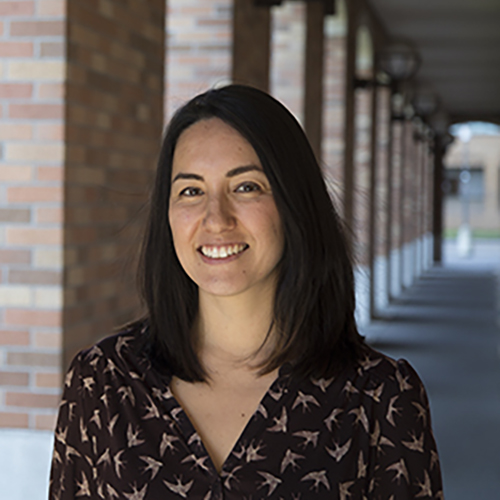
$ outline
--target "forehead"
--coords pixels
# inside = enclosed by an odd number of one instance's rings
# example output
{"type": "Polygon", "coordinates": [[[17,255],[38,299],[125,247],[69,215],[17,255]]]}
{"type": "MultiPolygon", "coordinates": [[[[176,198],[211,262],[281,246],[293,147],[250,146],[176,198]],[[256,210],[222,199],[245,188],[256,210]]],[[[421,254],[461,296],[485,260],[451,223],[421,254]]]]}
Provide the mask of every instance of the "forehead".
{"type": "Polygon", "coordinates": [[[251,145],[239,132],[219,118],[202,119],[195,123],[182,132],[177,142],[174,152],[172,174],[181,170],[198,167],[212,167],[217,166],[221,168],[233,168],[238,166],[250,164],[261,165],[257,154],[251,145]]]}

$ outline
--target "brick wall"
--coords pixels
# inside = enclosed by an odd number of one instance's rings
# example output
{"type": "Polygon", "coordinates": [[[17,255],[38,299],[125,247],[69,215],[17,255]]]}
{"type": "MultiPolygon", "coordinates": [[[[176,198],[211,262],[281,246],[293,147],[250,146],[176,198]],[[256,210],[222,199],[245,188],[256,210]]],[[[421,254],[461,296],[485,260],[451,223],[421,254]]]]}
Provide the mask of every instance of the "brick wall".
{"type": "Polygon", "coordinates": [[[372,125],[371,115],[372,89],[358,89],[356,92],[356,122],[355,148],[354,201],[353,211],[354,215],[354,226],[353,226],[355,242],[354,246],[356,263],[359,265],[368,265],[369,226],[369,190],[371,177],[370,170],[371,155],[370,150],[371,129],[372,125]]]}
{"type": "Polygon", "coordinates": [[[63,0],[5,0],[0,2],[0,287],[0,427],[28,427],[42,429],[51,429],[59,396],[60,376],[62,277],[61,243],[62,239],[63,163],[64,140],[63,125],[64,38],[65,4],[63,0]]]}
{"type": "Polygon", "coordinates": [[[344,129],[345,58],[346,48],[345,44],[346,26],[346,14],[343,2],[338,2],[336,15],[327,17],[325,24],[325,58],[323,132],[323,167],[328,180],[339,201],[336,207],[341,208],[340,198],[342,189],[343,173],[344,129]]]}
{"type": "Polygon", "coordinates": [[[401,244],[406,244],[413,241],[415,234],[414,214],[415,210],[415,177],[417,165],[415,141],[413,136],[414,132],[413,122],[407,119],[405,129],[405,143],[403,171],[402,174],[403,190],[402,213],[402,229],[403,231],[401,244]]]}
{"type": "Polygon", "coordinates": [[[306,24],[306,6],[303,2],[291,3],[286,2],[279,6],[271,8],[272,22],[270,82],[270,93],[284,104],[295,116],[303,124],[304,88],[304,67],[306,24]]]}
{"type": "Polygon", "coordinates": [[[391,235],[391,250],[399,249],[401,245],[401,226],[402,222],[401,215],[401,166],[402,160],[401,156],[402,152],[402,141],[404,122],[402,121],[395,121],[392,123],[393,131],[393,136],[392,159],[393,164],[392,169],[392,186],[391,235]]]}
{"type": "Polygon", "coordinates": [[[168,0],[167,22],[166,83],[165,117],[167,121],[176,109],[186,101],[195,95],[217,84],[229,83],[231,72],[232,16],[232,0],[168,0]]]}
{"type": "Polygon", "coordinates": [[[134,278],[142,212],[157,157],[163,123],[163,93],[165,0],[80,0],[29,0],[4,1],[0,2],[0,244],[0,427],[25,427],[52,430],[60,394],[61,374],[76,351],[111,333],[114,327],[133,318],[139,311],[134,278]]]}
{"type": "Polygon", "coordinates": [[[134,280],[143,211],[159,150],[163,121],[163,94],[165,0],[71,0],[68,4],[68,80],[66,86],[66,137],[64,239],[65,290],[64,303],[64,367],[76,351],[111,333],[115,327],[135,317],[139,310],[134,280]]]}
{"type": "Polygon", "coordinates": [[[387,209],[388,183],[389,139],[389,127],[391,126],[390,107],[391,91],[387,88],[381,87],[376,90],[378,95],[377,151],[375,201],[375,212],[374,216],[375,232],[375,255],[380,256],[387,255],[386,227],[388,214],[387,209]]]}
{"type": "MultiPolygon", "coordinates": [[[[370,199],[371,165],[372,159],[371,154],[372,126],[372,105],[375,94],[374,89],[369,87],[365,89],[359,88],[355,91],[355,138],[354,171],[354,187],[353,210],[354,222],[355,258],[358,265],[365,266],[369,264],[370,199]]],[[[356,78],[372,80],[374,59],[371,34],[366,26],[362,25],[358,27],[356,49],[356,78]]]]}

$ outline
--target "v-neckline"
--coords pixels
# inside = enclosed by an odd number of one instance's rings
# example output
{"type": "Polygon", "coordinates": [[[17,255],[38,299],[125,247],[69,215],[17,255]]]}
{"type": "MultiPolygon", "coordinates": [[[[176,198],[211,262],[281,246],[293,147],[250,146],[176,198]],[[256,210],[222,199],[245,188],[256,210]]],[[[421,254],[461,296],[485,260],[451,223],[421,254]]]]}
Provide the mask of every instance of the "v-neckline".
{"type": "Polygon", "coordinates": [[[169,376],[168,385],[169,398],[168,413],[172,420],[176,424],[186,446],[191,453],[200,458],[207,458],[211,474],[221,477],[233,466],[236,461],[241,461],[242,457],[238,457],[238,449],[246,449],[243,443],[255,441],[267,426],[265,424],[279,412],[283,405],[283,401],[289,398],[291,393],[291,365],[286,363],[279,369],[277,377],[271,384],[259,402],[256,409],[250,417],[225,459],[219,473],[202,439],[188,415],[169,387],[173,378],[169,376]],[[259,411],[261,407],[265,408],[265,416],[259,411]],[[195,442],[198,443],[199,449],[197,451],[195,442]],[[258,415],[262,415],[262,419],[258,419],[258,415]]]}

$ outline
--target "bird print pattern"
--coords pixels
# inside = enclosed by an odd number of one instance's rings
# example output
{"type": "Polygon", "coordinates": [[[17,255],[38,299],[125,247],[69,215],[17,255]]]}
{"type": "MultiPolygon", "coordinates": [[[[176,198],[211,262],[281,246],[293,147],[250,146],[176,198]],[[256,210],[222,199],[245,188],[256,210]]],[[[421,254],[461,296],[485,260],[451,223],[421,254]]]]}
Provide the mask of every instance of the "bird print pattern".
{"type": "Polygon", "coordinates": [[[141,330],[128,329],[104,340],[89,350],[83,351],[74,359],[66,376],[55,436],[49,500],[89,499],[116,500],[178,500],[184,498],[206,500],[256,500],[265,499],[288,500],[376,500],[443,499],[439,461],[431,428],[427,397],[419,377],[405,360],[395,361],[367,347],[363,360],[334,379],[296,380],[289,365],[285,365],[257,408],[218,474],[198,434],[169,389],[169,378],[155,370],[140,349],[141,330]]]}

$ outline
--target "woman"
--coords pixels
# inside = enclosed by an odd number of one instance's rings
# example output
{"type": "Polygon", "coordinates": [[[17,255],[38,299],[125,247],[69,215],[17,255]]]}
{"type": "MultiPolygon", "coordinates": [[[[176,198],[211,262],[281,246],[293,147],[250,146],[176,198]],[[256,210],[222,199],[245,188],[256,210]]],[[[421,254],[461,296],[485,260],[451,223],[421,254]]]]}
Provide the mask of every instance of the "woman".
{"type": "Polygon", "coordinates": [[[68,371],[57,429],[51,483],[51,498],[204,499],[401,499],[442,497],[438,459],[430,425],[426,395],[418,376],[405,361],[396,362],[366,347],[355,326],[353,272],[341,224],[328,195],[317,162],[301,128],[287,110],[267,94],[246,86],[232,85],[197,96],[176,113],[167,129],[159,162],[142,256],[141,285],[148,316],[77,356],[68,371]]]}

